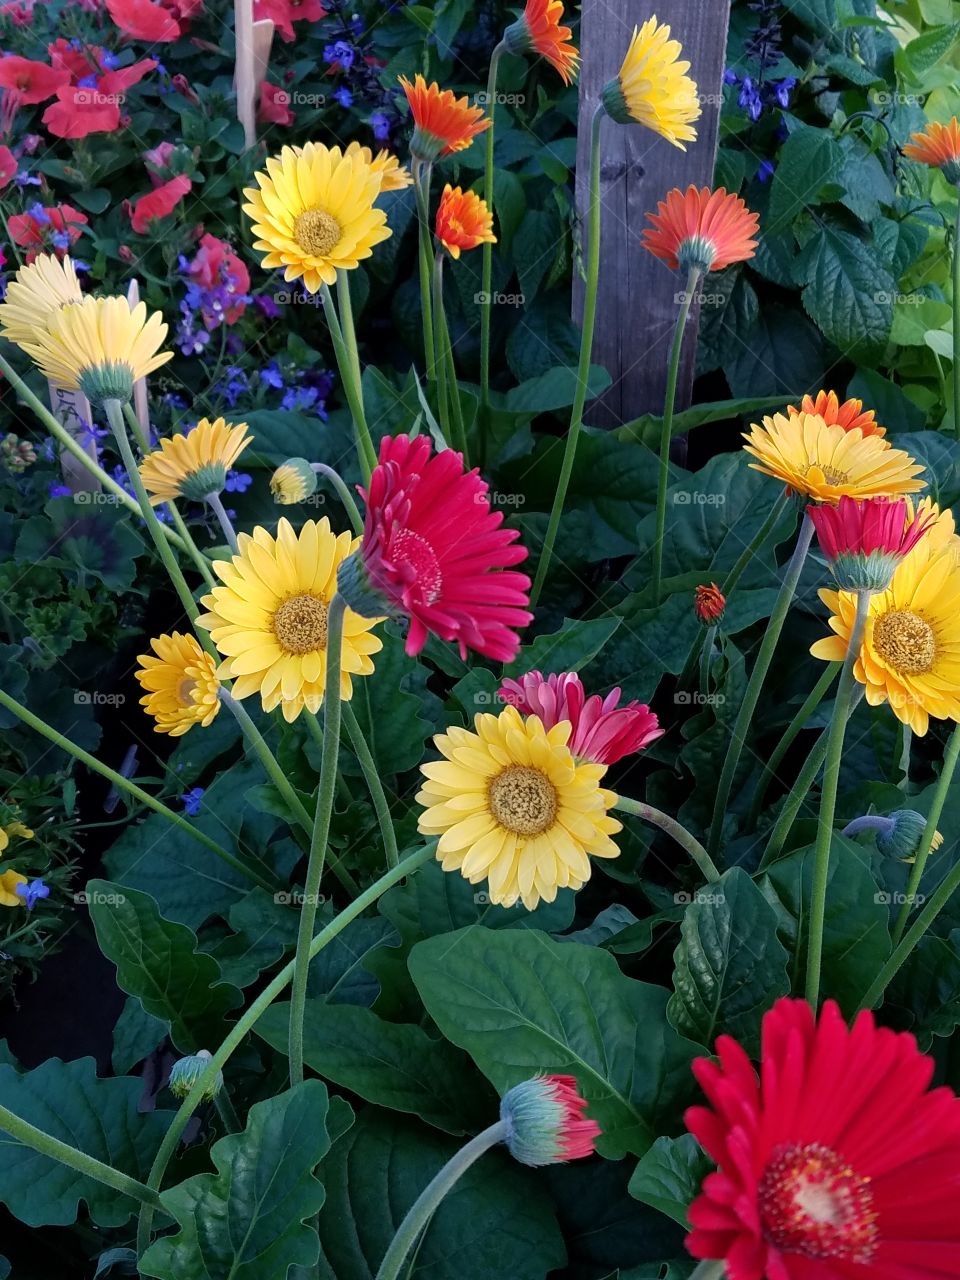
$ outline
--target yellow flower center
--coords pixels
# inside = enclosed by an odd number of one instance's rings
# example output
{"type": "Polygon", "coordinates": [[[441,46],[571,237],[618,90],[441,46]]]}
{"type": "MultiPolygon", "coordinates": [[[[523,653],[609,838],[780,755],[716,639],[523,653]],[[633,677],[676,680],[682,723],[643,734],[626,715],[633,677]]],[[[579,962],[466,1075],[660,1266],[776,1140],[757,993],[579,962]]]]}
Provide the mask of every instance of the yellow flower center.
{"type": "Polygon", "coordinates": [[[342,230],[339,222],[330,213],[318,208],[310,208],[297,215],[294,225],[294,238],[299,246],[307,253],[313,256],[322,257],[328,254],[341,238],[342,230]]]}
{"type": "Polygon", "coordinates": [[[893,609],[876,619],[873,629],[873,646],[877,653],[899,673],[914,675],[930,672],[936,659],[937,649],[935,633],[927,620],[909,610],[893,609]]]}
{"type": "Polygon", "coordinates": [[[540,770],[525,766],[509,766],[493,780],[489,789],[489,801],[491,812],[499,824],[514,833],[527,836],[538,835],[547,829],[554,821],[558,807],[557,793],[552,783],[540,770]]]}
{"type": "Polygon", "coordinates": [[[197,681],[193,677],[186,676],[181,679],[178,685],[176,693],[178,701],[182,706],[187,707],[193,704],[193,696],[198,687],[197,681]]]}
{"type": "Polygon", "coordinates": [[[280,645],[286,652],[301,655],[327,647],[327,607],[321,599],[308,593],[290,597],[277,609],[273,619],[273,631],[280,645]]]}

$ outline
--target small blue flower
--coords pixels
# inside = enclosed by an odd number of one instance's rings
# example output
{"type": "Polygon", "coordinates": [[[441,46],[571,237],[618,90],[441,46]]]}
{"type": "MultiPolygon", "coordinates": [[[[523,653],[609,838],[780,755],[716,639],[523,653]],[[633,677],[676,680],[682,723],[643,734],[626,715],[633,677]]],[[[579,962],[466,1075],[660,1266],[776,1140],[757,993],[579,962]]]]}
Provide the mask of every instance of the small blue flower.
{"type": "Polygon", "coordinates": [[[22,189],[29,185],[40,186],[42,180],[40,176],[36,175],[32,175],[26,172],[18,172],[14,180],[16,185],[22,189]]]}
{"type": "Polygon", "coordinates": [[[352,67],[355,57],[355,51],[353,47],[342,39],[325,47],[323,56],[327,63],[339,63],[344,70],[348,70],[352,67]]]}
{"type": "Polygon", "coordinates": [[[782,79],[775,84],[775,97],[777,102],[781,108],[785,109],[789,108],[791,92],[795,88],[797,81],[792,77],[782,79]]]}
{"type": "Polygon", "coordinates": [[[759,164],[756,176],[758,181],[763,184],[767,183],[772,177],[775,171],[775,165],[773,161],[766,159],[759,164]]]}
{"type": "Polygon", "coordinates": [[[749,76],[744,76],[738,98],[738,105],[747,112],[751,120],[755,121],[759,119],[763,109],[762,99],[753,81],[749,76]]]}
{"type": "Polygon", "coordinates": [[[205,792],[204,788],[198,786],[183,794],[180,798],[187,816],[192,817],[198,816],[201,806],[202,798],[205,792]]]}
{"type": "Polygon", "coordinates": [[[723,75],[723,83],[727,85],[735,85],[739,83],[739,77],[735,70],[731,68],[725,68],[723,75]]]}
{"type": "Polygon", "coordinates": [[[53,244],[56,248],[64,250],[70,248],[70,235],[65,231],[57,231],[52,234],[51,239],[53,244]]]}
{"type": "Polygon", "coordinates": [[[252,484],[252,476],[246,473],[234,470],[229,470],[226,476],[224,487],[226,492],[244,493],[252,484]]]}
{"type": "Polygon", "coordinates": [[[353,95],[349,89],[345,87],[341,87],[333,95],[341,106],[345,109],[351,108],[353,102],[353,95]]]}
{"type": "Polygon", "coordinates": [[[285,385],[283,377],[275,361],[271,361],[259,372],[260,379],[267,385],[276,389],[283,389],[285,385]]]}
{"type": "Polygon", "coordinates": [[[27,211],[30,216],[40,225],[49,225],[51,220],[44,207],[40,202],[35,202],[27,211]]]}
{"type": "Polygon", "coordinates": [[[100,51],[100,61],[103,67],[107,70],[115,70],[119,62],[117,55],[108,50],[104,49],[100,51]]]}
{"type": "Polygon", "coordinates": [[[72,491],[68,486],[58,483],[52,483],[49,487],[48,493],[51,498],[66,497],[71,496],[72,491]]]}
{"type": "Polygon", "coordinates": [[[18,896],[24,899],[24,904],[28,911],[32,910],[38,901],[49,897],[50,889],[43,880],[38,878],[26,884],[17,884],[15,891],[18,896]]]}
{"type": "Polygon", "coordinates": [[[371,115],[369,122],[373,131],[375,139],[379,141],[385,141],[389,139],[390,133],[390,123],[388,117],[382,112],[376,112],[371,115]]]}

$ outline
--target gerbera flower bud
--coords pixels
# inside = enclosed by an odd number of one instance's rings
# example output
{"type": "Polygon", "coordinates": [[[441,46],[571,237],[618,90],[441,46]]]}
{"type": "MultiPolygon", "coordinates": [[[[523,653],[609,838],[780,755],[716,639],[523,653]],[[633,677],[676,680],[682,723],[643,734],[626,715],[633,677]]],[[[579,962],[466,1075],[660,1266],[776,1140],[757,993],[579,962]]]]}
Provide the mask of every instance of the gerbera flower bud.
{"type": "MultiPolygon", "coordinates": [[[[178,1060],[172,1067],[169,1082],[169,1087],[174,1096],[180,1099],[185,1098],[205,1073],[213,1057],[207,1050],[199,1050],[196,1054],[186,1056],[178,1060]]],[[[211,1101],[219,1094],[224,1082],[222,1071],[218,1071],[212,1083],[206,1088],[201,1096],[201,1101],[211,1101]]]]}
{"type": "Polygon", "coordinates": [[[680,60],[682,48],[679,42],[670,39],[670,26],[658,24],[655,15],[635,31],[618,75],[605,86],[601,97],[607,114],[618,123],[641,123],[684,151],[684,143],[697,139],[693,123],[701,116],[701,110],[696,83],[686,74],[690,66],[689,62],[680,60]]]}
{"type": "MultiPolygon", "coordinates": [[[[875,840],[878,851],[885,856],[905,862],[914,862],[928,821],[923,814],[912,810],[898,810],[884,818],[875,817],[877,822],[875,840]]],[[[931,845],[931,850],[936,851],[943,843],[943,834],[936,830],[931,845]]]]}
{"type": "Polygon", "coordinates": [[[454,259],[458,259],[462,250],[470,250],[484,243],[496,243],[496,237],[492,232],[492,215],[482,198],[472,191],[463,192],[460,187],[453,188],[447,183],[441,197],[436,216],[436,236],[454,259]]]}
{"type": "Polygon", "coordinates": [[[715,583],[697,585],[695,589],[694,608],[696,616],[700,622],[706,625],[713,625],[722,619],[726,605],[726,598],[715,583]]]}
{"type": "MultiPolygon", "coordinates": [[[[572,30],[561,23],[563,8],[562,0],[527,0],[524,11],[518,20],[507,27],[502,40],[512,54],[536,54],[548,60],[566,84],[570,84],[576,75],[579,54],[577,49],[570,41],[572,30]]],[[[488,104],[492,112],[493,104],[488,104]]]]}
{"type": "Polygon", "coordinates": [[[478,134],[489,128],[491,121],[480,106],[471,106],[466,96],[459,98],[450,90],[441,90],[435,81],[428,86],[423,76],[418,73],[413,84],[403,76],[398,78],[409,103],[415,127],[410,144],[411,155],[422,162],[431,163],[442,157],[467,148],[478,134]]]}
{"type": "Polygon", "coordinates": [[[537,1167],[586,1157],[594,1153],[596,1139],[602,1133],[599,1125],[584,1115],[588,1102],[579,1095],[576,1078],[566,1075],[543,1075],[527,1080],[509,1090],[501,1101],[500,1116],[506,1130],[504,1142],[516,1160],[525,1165],[537,1167]]]}
{"type": "Polygon", "coordinates": [[[656,715],[644,704],[633,701],[619,708],[620,688],[615,688],[602,700],[597,694],[587,698],[580,677],[573,673],[552,674],[545,678],[539,671],[533,671],[519,679],[506,679],[498,692],[500,699],[516,707],[523,715],[537,715],[547,731],[563,721],[571,725],[571,734],[567,744],[576,761],[589,761],[609,765],[644,748],[663,735],[656,715]]]}
{"type": "Polygon", "coordinates": [[[960,188],[960,121],[955,115],[948,123],[930,122],[923,131],[912,134],[912,141],[903,148],[904,155],[909,158],[940,169],[947,181],[960,188]]]}
{"type": "Polygon", "coordinates": [[[643,231],[641,245],[675,270],[719,271],[732,264],[752,258],[756,251],[759,215],[748,210],[742,199],[720,188],[715,191],[690,185],[685,193],[674,187],[658,205],[657,213],[646,214],[651,226],[643,231]]]}
{"type": "Polygon", "coordinates": [[[869,498],[862,501],[842,495],[837,506],[809,505],[807,511],[815,526],[820,544],[839,587],[849,591],[882,591],[886,589],[898,565],[919,541],[935,519],[932,513],[907,520],[907,504],[904,499],[869,498]]]}
{"type": "Polygon", "coordinates": [[[188,433],[174,435],[159,442],[159,449],[147,455],[140,464],[141,478],[154,506],[180,497],[197,502],[224,490],[227,474],[250,441],[247,423],[229,424],[221,417],[212,422],[203,417],[188,433]]]}
{"type": "Polygon", "coordinates": [[[317,475],[308,461],[303,458],[290,458],[276,470],[270,480],[270,491],[275,501],[282,505],[292,505],[303,501],[315,493],[318,485],[317,475]]]}

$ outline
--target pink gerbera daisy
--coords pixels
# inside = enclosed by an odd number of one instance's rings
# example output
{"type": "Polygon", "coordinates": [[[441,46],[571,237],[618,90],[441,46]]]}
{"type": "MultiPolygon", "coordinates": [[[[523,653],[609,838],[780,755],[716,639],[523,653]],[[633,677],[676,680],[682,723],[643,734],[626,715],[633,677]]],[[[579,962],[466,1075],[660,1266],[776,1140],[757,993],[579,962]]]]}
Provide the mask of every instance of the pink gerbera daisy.
{"type": "Polygon", "coordinates": [[[811,505],[806,509],[817,531],[819,543],[842,590],[886,590],[899,563],[917,544],[937,518],[932,512],[908,519],[905,499],[890,500],[881,496],[860,500],[844,495],[837,505],[811,505]]]}
{"type": "Polygon", "coordinates": [[[835,1003],[827,1002],[817,1023],[807,1002],[782,998],[763,1019],[760,1081],[742,1047],[730,1037],[720,1036],[716,1047],[719,1063],[703,1058],[694,1063],[695,1073],[713,1108],[693,1107],[686,1113],[686,1125],[719,1166],[691,1207],[687,1247],[696,1258],[723,1259],[728,1280],[940,1280],[960,1274],[960,1222],[956,1210],[960,1186],[960,1103],[950,1088],[929,1089],[935,1062],[919,1052],[913,1036],[877,1027],[872,1013],[862,1012],[849,1029],[835,1003]]]}
{"type": "Polygon", "coordinates": [[[521,1163],[536,1167],[584,1158],[593,1154],[596,1140],[601,1134],[600,1125],[585,1115],[587,1103],[579,1092],[577,1079],[569,1075],[548,1074],[527,1080],[509,1090],[502,1099],[500,1115],[505,1132],[504,1140],[512,1155],[521,1163]]]}
{"type": "Polygon", "coordinates": [[[406,650],[411,656],[421,652],[430,633],[458,644],[462,657],[469,648],[499,661],[512,661],[519,647],[518,631],[533,618],[527,608],[530,579],[511,568],[526,559],[527,549],[517,543],[519,531],[503,527],[503,513],[492,511],[486,483],[475,469],[465,474],[462,454],[449,449],[432,456],[429,438],[400,436],[381,441],[379,464],[374,470],[367,491],[360,490],[368,504],[362,548],[340,568],[340,589],[351,608],[364,616],[405,615],[410,621],[406,650]]]}
{"type": "Polygon", "coordinates": [[[649,745],[663,734],[656,715],[644,704],[634,701],[618,707],[621,690],[615,687],[603,700],[597,694],[587,698],[580,677],[574,673],[552,674],[546,677],[534,670],[518,680],[506,679],[499,691],[499,698],[514,705],[523,715],[537,715],[547,731],[564,720],[573,726],[567,746],[575,758],[609,765],[649,745]]]}

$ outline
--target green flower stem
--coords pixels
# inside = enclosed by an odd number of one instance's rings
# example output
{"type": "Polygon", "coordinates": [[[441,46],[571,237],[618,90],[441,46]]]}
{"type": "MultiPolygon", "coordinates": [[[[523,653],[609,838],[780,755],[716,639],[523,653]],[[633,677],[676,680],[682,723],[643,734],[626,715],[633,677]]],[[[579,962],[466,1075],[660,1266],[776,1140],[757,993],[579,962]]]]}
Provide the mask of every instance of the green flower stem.
{"type": "Polygon", "coordinates": [[[947,744],[943,764],[929,813],[906,889],[904,899],[892,935],[893,943],[895,947],[902,941],[912,906],[915,901],[931,851],[938,823],[942,814],[960,753],[960,725],[953,730],[947,744]]]}
{"type": "Polygon", "coordinates": [[[0,689],[0,705],[16,716],[26,725],[43,736],[47,740],[111,782],[113,786],[129,795],[153,811],[160,814],[246,878],[273,893],[280,883],[237,858],[180,814],[172,810],[118,772],[103,763],[35,715],[5,692],[0,689]]]}
{"type": "Polygon", "coordinates": [[[701,272],[697,266],[691,266],[688,271],[686,283],[674,331],[669,361],[660,439],[655,541],[653,561],[652,586],[653,603],[658,606],[661,599],[663,549],[665,534],[667,492],[669,483],[670,446],[680,360],[687,321],[701,272]]]}
{"type": "Polygon", "coordinates": [[[828,734],[823,783],[821,793],[813,877],[806,979],[806,998],[816,1013],[819,1003],[823,942],[830,855],[833,838],[840,769],[847,722],[851,709],[855,683],[854,666],[860,654],[869,609],[870,591],[857,591],[856,596],[856,612],[841,673],[828,734]]]}
{"type": "Polygon", "coordinates": [[[356,340],[352,332],[345,338],[329,286],[323,283],[321,287],[325,315],[344,392],[352,418],[358,458],[365,484],[369,482],[371,472],[376,463],[376,455],[364,412],[361,382],[354,377],[355,359],[351,354],[356,348],[356,340]]]}
{"type": "Polygon", "coordinates": [[[56,1161],[121,1193],[136,1199],[153,1209],[162,1207],[158,1191],[56,1138],[13,1113],[5,1107],[0,1106],[0,1129],[9,1134],[20,1143],[56,1161]]]}
{"type": "MultiPolygon", "coordinates": [[[[224,1041],[213,1055],[204,1072],[183,1101],[163,1139],[148,1177],[147,1186],[154,1191],[159,1191],[168,1165],[193,1114],[217,1076],[263,1014],[291,983],[297,961],[291,960],[277,974],[232,1027],[224,1041]]],[[[431,843],[410,855],[361,894],[313,939],[309,951],[309,959],[313,959],[319,952],[386,892],[435,856],[436,842],[431,843]]],[[[142,1210],[137,1232],[137,1253],[141,1256],[149,1242],[153,1219],[153,1204],[142,1210]]]]}
{"type": "Polygon", "coordinates": [[[588,249],[582,330],[575,397],[556,491],[530,597],[530,609],[535,608],[548,571],[568,489],[573,470],[588,388],[596,314],[600,257],[601,210],[600,206],[601,126],[605,111],[603,104],[598,102],[591,121],[588,232],[588,249]]]}
{"type": "MultiPolygon", "coordinates": [[[[490,357],[492,310],[492,261],[493,245],[485,242],[482,247],[480,366],[480,388],[481,420],[484,421],[489,403],[490,379],[490,357]]],[[[488,74],[486,103],[490,122],[485,140],[484,201],[489,212],[494,213],[494,184],[495,180],[494,155],[495,115],[497,78],[500,60],[507,47],[502,39],[495,47],[491,55],[488,74]]]]}
{"type": "Polygon", "coordinates": [[[400,862],[395,830],[386,794],[381,782],[378,769],[363,732],[350,702],[342,703],[342,717],[369,790],[381,832],[388,867],[395,867],[400,862]]]}
{"type": "Polygon", "coordinates": [[[753,719],[765,679],[799,580],[815,528],[808,514],[801,525],[794,551],[786,568],[784,579],[772,613],[734,726],[730,748],[725,758],[718,787],[708,845],[711,856],[716,857],[723,832],[723,822],[736,772],[749,727],[753,719]]]}
{"type": "Polygon", "coordinates": [[[703,1260],[697,1265],[689,1280],[721,1280],[725,1273],[725,1263],[721,1260],[703,1260]]]}
{"type": "Polygon", "coordinates": [[[442,273],[443,261],[442,252],[438,252],[433,260],[432,273],[432,309],[436,362],[437,397],[439,423],[445,442],[451,447],[459,447],[451,432],[445,344],[442,331],[443,302],[442,297],[442,273]]]}
{"type": "Polygon", "coordinates": [[[718,629],[715,623],[706,628],[703,640],[700,659],[700,692],[705,698],[709,693],[709,688],[711,661],[712,653],[718,629]]]}
{"type": "Polygon", "coordinates": [[[337,297],[342,330],[355,382],[358,387],[362,387],[362,373],[356,336],[349,276],[347,270],[337,270],[337,297]]]}
{"type": "MultiPolygon", "coordinates": [[[[140,504],[90,456],[43,402],[35,395],[7,361],[0,354],[0,370],[14,388],[22,401],[30,407],[62,447],[80,462],[119,503],[137,514],[141,514],[140,504]]],[[[183,546],[182,539],[175,531],[162,526],[166,540],[178,546],[183,546]]]]}
{"type": "Polygon", "coordinates": [[[446,1195],[466,1171],[485,1153],[506,1139],[506,1123],[500,1119],[466,1143],[438,1172],[410,1208],[399,1227],[376,1274],[376,1280],[399,1280],[406,1259],[421,1233],[426,1227],[446,1195]]]}
{"type": "Polygon", "coordinates": [[[436,266],[437,278],[435,282],[437,293],[435,300],[435,316],[437,328],[437,338],[438,356],[444,369],[448,408],[452,412],[451,426],[455,446],[462,454],[466,465],[469,466],[467,441],[452,343],[444,306],[441,274],[443,250],[438,252],[436,266]]]}
{"type": "Polygon", "coordinates": [[[674,819],[657,809],[644,803],[620,796],[614,808],[620,811],[630,814],[658,827],[673,838],[691,857],[697,865],[707,882],[714,883],[720,879],[720,872],[707,851],[685,827],[674,819]]]}
{"type": "Polygon", "coordinates": [[[768,788],[780,764],[791,746],[834,683],[841,666],[837,661],[827,664],[819,680],[790,723],[764,767],[757,785],[747,820],[747,827],[752,830],[755,826],[768,788]]]}
{"type": "Polygon", "coordinates": [[[960,191],[958,191],[958,202],[954,233],[952,264],[953,268],[953,349],[952,374],[954,421],[955,436],[960,440],[960,191]]]}
{"type": "Polygon", "coordinates": [[[303,901],[301,909],[292,988],[289,1033],[289,1062],[291,1087],[303,1081],[303,1030],[310,956],[336,787],[341,715],[340,674],[343,625],[346,603],[338,592],[329,605],[327,621],[326,682],[324,700],[323,751],[303,901]]]}
{"type": "Polygon", "coordinates": [[[123,405],[123,413],[133,437],[144,456],[151,451],[148,437],[141,423],[131,402],[127,401],[123,405]]]}
{"type": "Polygon", "coordinates": [[[415,158],[412,163],[413,184],[418,218],[418,243],[420,290],[425,360],[428,381],[434,381],[437,375],[431,297],[431,226],[429,216],[429,197],[432,166],[415,158]]]}
{"type": "Polygon", "coordinates": [[[278,790],[300,826],[308,832],[312,831],[313,821],[294,788],[287,778],[252,718],[239,700],[235,698],[224,686],[220,686],[220,701],[229,709],[236,719],[246,739],[253,749],[270,780],[278,790]]]}
{"type": "Polygon", "coordinates": [[[224,506],[219,492],[212,492],[204,496],[204,501],[216,517],[231,552],[235,555],[239,554],[239,548],[236,533],[224,506]]]}
{"type": "Polygon", "coordinates": [[[357,505],[349,488],[338,472],[333,468],[323,463],[311,463],[311,469],[318,474],[322,475],[330,481],[347,513],[349,519],[357,536],[362,536],[364,531],[364,522],[357,505]]]}
{"type": "MultiPolygon", "coordinates": [[[[349,893],[354,896],[360,892],[359,886],[352,875],[343,864],[342,857],[330,854],[326,864],[329,870],[335,874],[349,893]]],[[[307,714],[304,718],[309,734],[323,751],[323,731],[315,715],[307,714]]],[[[338,774],[336,788],[338,796],[345,805],[351,802],[352,794],[341,775],[338,774]]],[[[312,836],[313,818],[308,816],[307,834],[312,836]]],[[[342,714],[346,704],[342,704],[341,709],[342,714]]]]}

